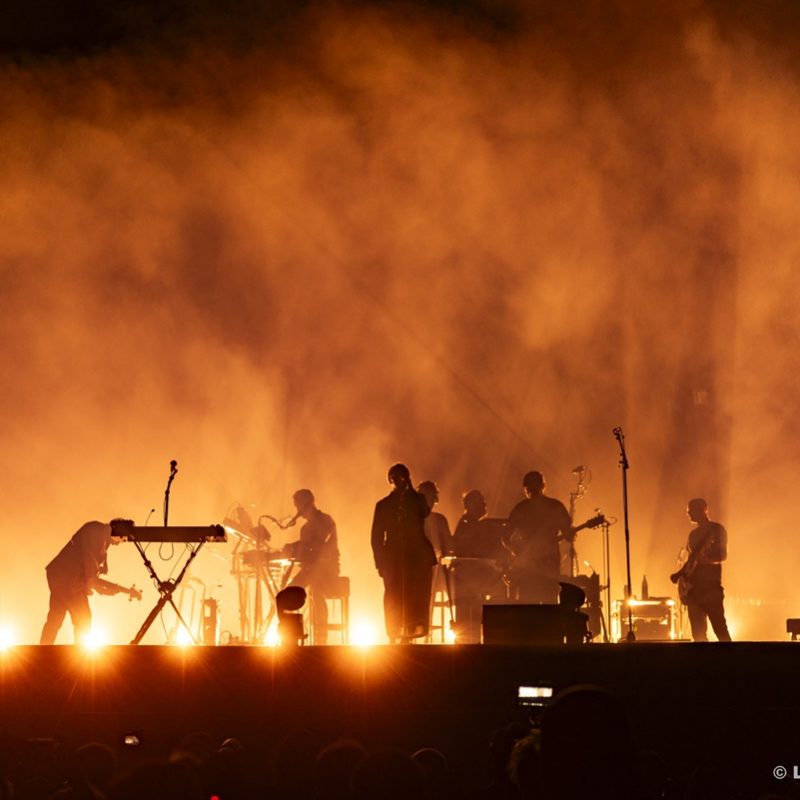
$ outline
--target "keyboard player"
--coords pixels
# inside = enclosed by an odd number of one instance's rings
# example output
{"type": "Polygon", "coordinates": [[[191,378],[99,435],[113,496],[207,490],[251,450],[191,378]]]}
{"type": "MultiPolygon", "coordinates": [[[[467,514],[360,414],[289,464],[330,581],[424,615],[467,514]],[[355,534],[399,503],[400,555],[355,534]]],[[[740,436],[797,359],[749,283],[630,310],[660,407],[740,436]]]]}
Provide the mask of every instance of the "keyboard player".
{"type": "Polygon", "coordinates": [[[457,641],[461,643],[481,643],[482,606],[487,597],[499,593],[503,593],[502,570],[506,552],[502,545],[502,535],[506,520],[486,518],[487,508],[485,498],[479,490],[473,489],[463,495],[464,512],[457,524],[453,537],[453,549],[455,556],[452,562],[453,575],[457,641]]]}
{"type": "Polygon", "coordinates": [[[318,509],[313,493],[307,489],[300,489],[293,494],[293,501],[297,512],[295,518],[302,517],[305,521],[301,528],[299,540],[284,545],[283,554],[298,561],[300,570],[290,583],[310,590],[310,616],[314,644],[327,644],[328,630],[328,610],[325,598],[333,591],[333,585],[340,572],[340,559],[335,522],[330,515],[318,509]]]}

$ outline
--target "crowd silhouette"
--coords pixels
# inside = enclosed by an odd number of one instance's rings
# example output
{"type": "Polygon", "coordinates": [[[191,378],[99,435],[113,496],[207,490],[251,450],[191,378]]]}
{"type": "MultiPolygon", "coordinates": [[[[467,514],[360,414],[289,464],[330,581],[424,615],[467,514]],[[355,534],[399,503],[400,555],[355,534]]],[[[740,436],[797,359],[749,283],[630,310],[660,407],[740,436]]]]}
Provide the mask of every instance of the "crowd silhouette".
{"type": "Polygon", "coordinates": [[[485,757],[477,772],[458,769],[458,755],[421,744],[413,753],[344,736],[331,739],[307,726],[287,731],[269,754],[250,752],[242,740],[230,737],[218,742],[209,733],[195,732],[159,753],[141,753],[134,747],[93,742],[72,749],[64,741],[16,739],[7,735],[2,742],[0,800],[140,800],[145,797],[178,800],[571,800],[614,798],[618,800],[765,800],[800,797],[792,781],[786,786],[766,775],[755,781],[733,745],[697,754],[693,769],[677,777],[662,754],[640,747],[624,705],[606,689],[595,686],[574,686],[563,691],[535,717],[520,717],[486,735],[485,757]]]}

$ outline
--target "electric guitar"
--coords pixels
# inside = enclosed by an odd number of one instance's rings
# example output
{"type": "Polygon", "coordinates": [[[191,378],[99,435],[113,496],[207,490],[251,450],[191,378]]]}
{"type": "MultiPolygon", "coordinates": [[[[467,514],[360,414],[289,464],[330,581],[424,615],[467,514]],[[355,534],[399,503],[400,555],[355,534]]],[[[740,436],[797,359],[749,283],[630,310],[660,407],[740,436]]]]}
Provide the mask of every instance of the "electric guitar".
{"type": "Polygon", "coordinates": [[[600,513],[581,524],[572,528],[571,534],[567,535],[559,532],[558,541],[572,541],[577,532],[584,529],[592,529],[604,524],[606,521],[605,516],[601,513],[600,513]]]}
{"type": "Polygon", "coordinates": [[[142,592],[133,585],[130,587],[125,587],[119,584],[99,578],[95,578],[92,585],[100,594],[111,595],[115,595],[120,593],[124,593],[128,595],[129,602],[133,600],[142,601],[142,592]]]}
{"type": "MultiPolygon", "coordinates": [[[[557,541],[573,541],[576,533],[582,529],[595,528],[602,525],[606,522],[605,516],[601,513],[600,513],[581,524],[572,528],[569,534],[559,533],[557,537],[557,541]]],[[[521,537],[512,534],[511,540],[507,541],[504,538],[501,542],[511,555],[512,557],[516,557],[520,554],[514,548],[514,541],[515,537],[519,541],[521,537]]]]}
{"type": "Polygon", "coordinates": [[[691,591],[694,586],[694,574],[697,568],[713,544],[715,544],[715,539],[712,529],[696,550],[688,551],[688,555],[683,563],[675,572],[670,575],[671,582],[677,584],[680,602],[686,605],[691,591]]]}

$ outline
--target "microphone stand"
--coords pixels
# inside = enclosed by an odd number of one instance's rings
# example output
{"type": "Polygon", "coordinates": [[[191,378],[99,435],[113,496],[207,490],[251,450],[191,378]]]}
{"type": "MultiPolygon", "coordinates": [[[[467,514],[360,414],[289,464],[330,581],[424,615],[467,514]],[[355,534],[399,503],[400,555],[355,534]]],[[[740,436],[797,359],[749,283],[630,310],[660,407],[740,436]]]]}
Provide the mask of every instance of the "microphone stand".
{"type": "Polygon", "coordinates": [[[602,525],[603,531],[603,560],[606,579],[605,591],[606,595],[606,610],[607,626],[605,632],[605,642],[611,642],[610,633],[612,629],[612,620],[611,613],[612,603],[611,580],[610,538],[610,523],[605,519],[602,525]]]}
{"type": "Polygon", "coordinates": [[[169,502],[171,485],[177,473],[177,461],[174,460],[170,462],[170,474],[166,486],[164,502],[164,526],[168,527],[169,502]]]}
{"type": "Polygon", "coordinates": [[[621,427],[615,427],[612,432],[618,442],[620,449],[620,459],[619,463],[622,469],[623,497],[623,505],[626,555],[627,581],[626,603],[628,608],[628,620],[629,628],[626,637],[626,641],[631,642],[635,641],[635,634],[633,628],[633,621],[632,606],[630,602],[632,595],[631,566],[630,559],[630,537],[628,515],[627,473],[629,466],[624,444],[624,436],[621,427]]]}
{"type": "MultiPolygon", "coordinates": [[[[573,470],[573,474],[577,475],[577,485],[574,491],[569,493],[569,514],[571,522],[574,524],[574,520],[576,507],[576,501],[582,497],[586,491],[586,486],[584,482],[585,468],[581,466],[573,470]]],[[[577,552],[575,548],[573,540],[568,542],[568,546],[566,554],[569,560],[569,567],[568,574],[570,578],[576,577],[579,572],[577,552]]]]}

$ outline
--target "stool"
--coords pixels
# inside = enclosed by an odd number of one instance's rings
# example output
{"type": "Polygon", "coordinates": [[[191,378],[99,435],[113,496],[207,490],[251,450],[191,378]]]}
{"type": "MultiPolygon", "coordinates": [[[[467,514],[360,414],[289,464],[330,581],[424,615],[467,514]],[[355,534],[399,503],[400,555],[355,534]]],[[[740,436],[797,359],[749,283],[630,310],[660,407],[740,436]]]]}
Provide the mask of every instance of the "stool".
{"type": "Polygon", "coordinates": [[[326,601],[329,605],[330,620],[328,626],[328,632],[338,632],[341,637],[341,644],[347,644],[349,640],[349,609],[350,587],[350,578],[346,576],[338,576],[331,582],[330,587],[326,595],[326,601]]]}
{"type": "Polygon", "coordinates": [[[437,563],[433,568],[432,586],[429,621],[429,631],[425,643],[447,643],[447,631],[451,628],[453,622],[452,618],[451,599],[449,594],[447,566],[437,563]]]}

